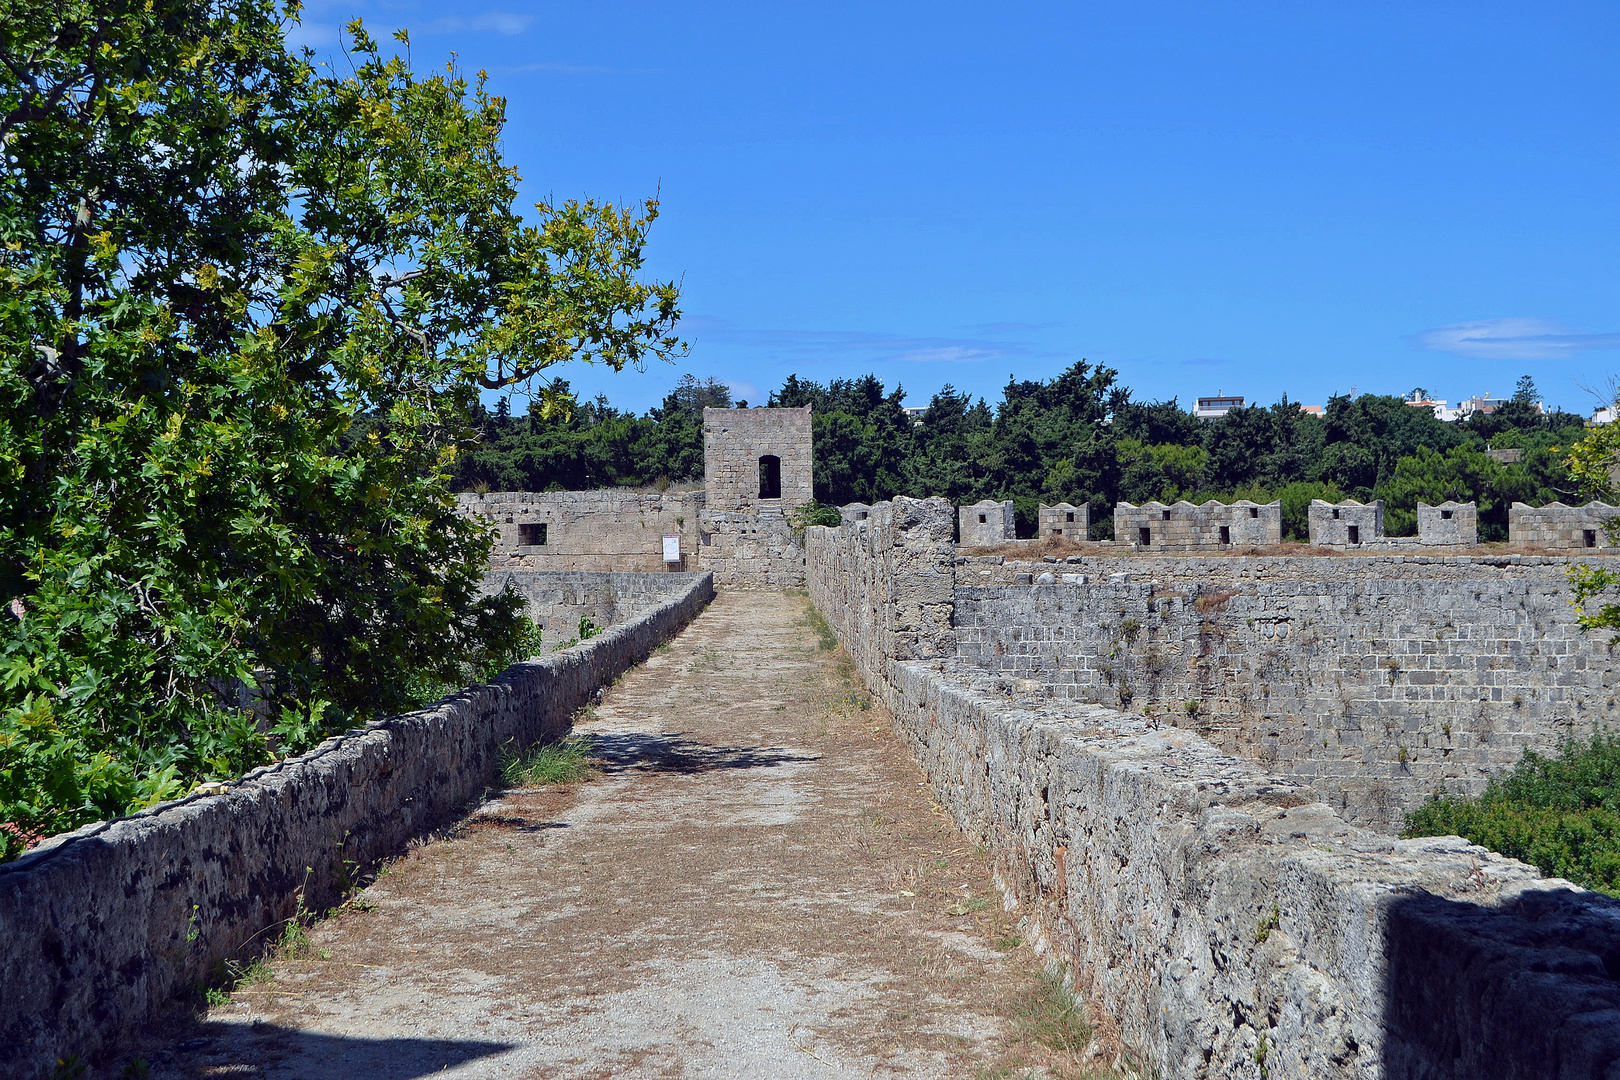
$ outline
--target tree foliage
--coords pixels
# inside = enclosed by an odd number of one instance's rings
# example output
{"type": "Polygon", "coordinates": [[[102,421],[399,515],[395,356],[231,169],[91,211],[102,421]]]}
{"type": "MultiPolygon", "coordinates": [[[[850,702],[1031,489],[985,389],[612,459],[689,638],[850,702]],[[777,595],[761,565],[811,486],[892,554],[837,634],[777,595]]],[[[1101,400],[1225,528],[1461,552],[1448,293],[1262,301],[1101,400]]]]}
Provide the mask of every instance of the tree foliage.
{"type": "Polygon", "coordinates": [[[1493,850],[1536,866],[1543,874],[1566,878],[1584,887],[1620,896],[1620,739],[1599,735],[1587,743],[1572,740],[1553,758],[1529,751],[1511,773],[1491,782],[1479,800],[1439,795],[1407,815],[1405,836],[1458,835],[1493,850]]]}
{"type": "MultiPolygon", "coordinates": [[[[1395,396],[1336,397],[1318,417],[1287,401],[1236,409],[1213,421],[1201,421],[1174,401],[1135,401],[1113,370],[1079,361],[1050,381],[1009,380],[995,406],[946,385],[933,395],[917,421],[907,417],[903,388],[888,389],[874,376],[818,383],[792,374],[768,401],[772,406],[814,408],[815,497],[822,503],[874,502],[896,494],[941,495],[960,505],[986,498],[1013,500],[1020,535],[1033,536],[1039,503],[1091,503],[1095,535],[1106,536],[1115,501],[1281,500],[1285,539],[1305,540],[1310,500],[1384,499],[1391,536],[1414,533],[1418,502],[1478,501],[1483,541],[1506,539],[1508,507],[1516,500],[1538,503],[1574,498],[1578,483],[1565,464],[1564,448],[1586,432],[1580,417],[1510,403],[1493,415],[1449,424],[1395,396]],[[1507,465],[1484,455],[1487,447],[1523,449],[1523,461],[1507,465]]],[[[662,407],[641,418],[612,410],[604,399],[577,411],[571,423],[553,426],[492,413],[484,422],[484,444],[465,462],[458,483],[535,490],[696,480],[701,477],[701,406],[683,404],[701,385],[716,388],[715,405],[731,404],[722,385],[687,376],[662,407]]]]}
{"type": "MultiPolygon", "coordinates": [[[[35,836],[173,797],[199,778],[230,776],[370,715],[407,706],[430,683],[489,669],[529,644],[511,600],[477,595],[488,535],[453,511],[450,472],[478,434],[469,419],[480,387],[524,385],[550,366],[576,356],[617,367],[679,352],[675,286],[639,281],[643,243],[657,206],[540,205],[535,226],[514,211],[517,176],[499,155],[505,102],[452,69],[423,78],[351,25],[352,75],[329,77],[283,47],[284,12],[265,0],[16,0],[0,26],[0,596],[7,604],[0,644],[0,858],[35,836]]],[[[539,387],[542,412],[567,406],[554,386],[539,387]]]]}

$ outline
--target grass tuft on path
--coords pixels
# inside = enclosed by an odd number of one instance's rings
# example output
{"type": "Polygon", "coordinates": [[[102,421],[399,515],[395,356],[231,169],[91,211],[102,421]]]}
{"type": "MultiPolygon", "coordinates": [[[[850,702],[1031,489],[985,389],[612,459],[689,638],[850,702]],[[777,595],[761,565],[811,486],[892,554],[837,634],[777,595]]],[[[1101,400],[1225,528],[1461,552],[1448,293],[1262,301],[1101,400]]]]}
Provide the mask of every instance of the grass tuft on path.
{"type": "Polygon", "coordinates": [[[594,771],[588,762],[592,743],[590,736],[573,736],[550,743],[535,744],[521,751],[511,748],[504,749],[499,760],[503,785],[510,788],[530,787],[551,784],[570,784],[588,779],[594,771]]]}

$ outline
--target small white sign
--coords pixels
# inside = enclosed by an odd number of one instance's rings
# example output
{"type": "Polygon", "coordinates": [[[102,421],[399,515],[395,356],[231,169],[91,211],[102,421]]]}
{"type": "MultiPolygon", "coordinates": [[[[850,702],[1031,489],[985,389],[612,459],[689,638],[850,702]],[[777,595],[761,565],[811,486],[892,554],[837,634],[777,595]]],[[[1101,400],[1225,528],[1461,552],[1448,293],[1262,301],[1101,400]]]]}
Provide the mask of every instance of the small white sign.
{"type": "Polygon", "coordinates": [[[663,538],[663,558],[666,563],[681,563],[680,540],[678,535],[667,535],[663,538]]]}

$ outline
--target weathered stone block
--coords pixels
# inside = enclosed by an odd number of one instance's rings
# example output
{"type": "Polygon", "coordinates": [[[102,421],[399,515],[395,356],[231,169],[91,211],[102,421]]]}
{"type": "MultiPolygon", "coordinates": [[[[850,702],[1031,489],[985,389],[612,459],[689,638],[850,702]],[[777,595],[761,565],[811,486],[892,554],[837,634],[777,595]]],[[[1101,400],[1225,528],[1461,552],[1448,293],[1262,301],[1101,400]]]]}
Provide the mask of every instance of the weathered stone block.
{"type": "Polygon", "coordinates": [[[1038,508],[1038,537],[1059,537],[1076,542],[1088,541],[1090,524],[1089,503],[1077,507],[1065,502],[1052,506],[1040,504],[1038,508]]]}
{"type": "Polygon", "coordinates": [[[1434,506],[1420,503],[1417,510],[1418,530],[1418,543],[1429,546],[1475,546],[1478,542],[1477,505],[1473,502],[1463,503],[1448,501],[1434,506]]]}
{"type": "Polygon", "coordinates": [[[985,547],[998,545],[1016,538],[1014,507],[1011,501],[984,500],[970,506],[962,506],[959,511],[959,529],[960,543],[965,547],[985,547]]]}

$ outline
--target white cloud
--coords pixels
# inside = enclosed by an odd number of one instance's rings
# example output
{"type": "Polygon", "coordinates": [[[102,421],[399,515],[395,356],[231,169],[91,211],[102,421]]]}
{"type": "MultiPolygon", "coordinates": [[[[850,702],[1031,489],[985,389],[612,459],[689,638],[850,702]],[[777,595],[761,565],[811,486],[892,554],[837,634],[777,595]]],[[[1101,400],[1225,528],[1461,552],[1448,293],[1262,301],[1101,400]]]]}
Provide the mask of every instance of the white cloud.
{"type": "Polygon", "coordinates": [[[1565,358],[1587,350],[1620,348],[1620,333],[1588,333],[1572,331],[1552,321],[1538,318],[1511,317],[1449,325],[1415,335],[1413,341],[1422,349],[1481,359],[1514,360],[1545,360],[1565,358]]]}
{"type": "Polygon", "coordinates": [[[918,337],[865,331],[763,329],[742,327],[724,320],[691,315],[682,321],[681,330],[697,339],[744,345],[757,349],[764,358],[789,363],[832,361],[854,359],[860,362],[970,363],[1006,359],[1031,355],[1032,349],[1023,343],[963,337],[918,337]]]}
{"type": "Polygon", "coordinates": [[[722,380],[729,389],[734,400],[745,400],[753,404],[762,404],[769,395],[761,393],[758,388],[748,381],[722,380]]]}
{"type": "Polygon", "coordinates": [[[285,40],[288,47],[292,49],[299,49],[307,47],[317,49],[334,46],[338,43],[338,26],[334,23],[309,22],[288,24],[285,40]]]}
{"type": "Polygon", "coordinates": [[[607,74],[641,74],[652,73],[658,70],[650,68],[634,68],[571,64],[558,62],[532,62],[519,65],[512,65],[490,69],[513,73],[534,73],[572,75],[607,74]]]}
{"type": "Polygon", "coordinates": [[[506,36],[513,36],[523,33],[534,19],[533,15],[491,12],[466,17],[456,16],[441,17],[428,23],[424,29],[426,34],[442,34],[464,32],[493,32],[506,36]]]}

